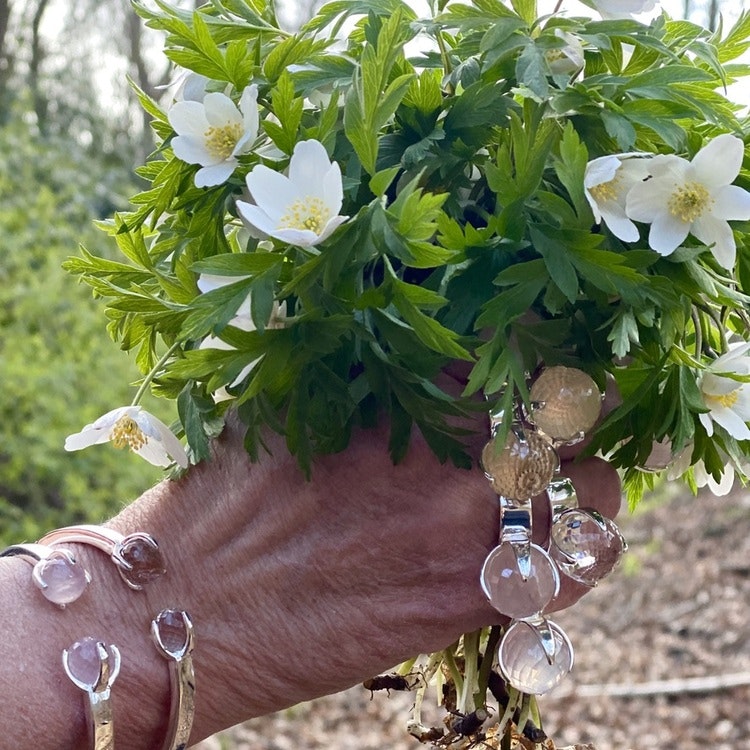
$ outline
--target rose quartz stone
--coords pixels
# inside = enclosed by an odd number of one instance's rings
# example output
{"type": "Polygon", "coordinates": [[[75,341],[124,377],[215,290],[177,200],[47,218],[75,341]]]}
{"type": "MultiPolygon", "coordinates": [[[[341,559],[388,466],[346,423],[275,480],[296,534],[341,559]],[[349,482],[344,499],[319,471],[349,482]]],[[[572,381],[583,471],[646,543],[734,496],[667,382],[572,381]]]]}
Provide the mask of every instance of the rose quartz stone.
{"type": "Polygon", "coordinates": [[[156,625],[159,635],[160,640],[165,649],[175,656],[184,651],[187,646],[188,636],[188,631],[181,611],[173,610],[164,610],[156,617],[156,625]]]}
{"type": "Polygon", "coordinates": [[[57,605],[64,606],[78,599],[86,589],[88,582],[85,571],[81,565],[70,561],[67,557],[54,555],[37,563],[37,573],[42,593],[48,600],[57,605]]]}
{"type": "Polygon", "coordinates": [[[67,658],[68,671],[80,682],[93,688],[98,682],[101,669],[101,661],[97,647],[97,639],[87,636],[74,643],[68,651],[67,658]]]}

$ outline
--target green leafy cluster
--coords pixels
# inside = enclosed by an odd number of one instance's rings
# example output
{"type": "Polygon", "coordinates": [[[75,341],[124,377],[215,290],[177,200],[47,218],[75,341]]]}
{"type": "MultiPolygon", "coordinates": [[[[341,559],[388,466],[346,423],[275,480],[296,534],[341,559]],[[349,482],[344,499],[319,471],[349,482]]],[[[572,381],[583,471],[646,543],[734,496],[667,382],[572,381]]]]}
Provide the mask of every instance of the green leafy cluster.
{"type": "MultiPolygon", "coordinates": [[[[135,4],[149,25],[166,33],[165,54],[177,65],[210,78],[210,87],[238,97],[247,84],[258,85],[262,139],[278,153],[271,162],[263,148],[247,153],[228,182],[206,190],[194,187],[195,166],[176,159],[169,145],[174,134],[164,109],[141,93],[161,145],[137,173],[151,185],[105,227],[126,258],[107,261],[87,252],[66,264],[106,300],[110,331],[148,373],[166,347],[178,344],[175,355],[153,381],[157,393],[177,399],[188,442],[197,460],[206,455],[209,429],[227,402],[214,403],[213,393],[227,385],[248,428],[248,450],[256,454],[264,425],[280,431],[305,468],[316,453],[344,449],[353,427],[389,415],[393,459],[402,458],[415,424],[440,458],[468,464],[456,418],[470,411],[475,393],[498,399],[527,398],[527,378],[540,364],[582,367],[602,386],[615,380],[624,401],[597,430],[592,444],[625,468],[643,464],[654,441],[670,440],[675,451],[693,444],[693,458],[718,477],[729,454],[739,466],[748,448],[722,432],[709,440],[697,417],[706,410],[697,387],[704,364],[725,348],[727,333],[746,331],[750,262],[744,225],[735,223],[739,262],[734,273],[725,272],[696,240],[666,258],[650,250],[646,241],[626,244],[595,223],[582,186],[586,164],[597,156],[632,151],[694,155],[708,140],[725,131],[743,136],[745,124],[723,90],[749,71],[737,59],[750,45],[750,15],[742,15],[733,29],[711,33],[695,24],[660,16],[650,23],[555,16],[538,19],[534,0],[436,2],[431,18],[420,18],[401,0],[331,1],[295,35],[279,30],[271,4],[261,0],[215,0],[192,14],[159,2],[157,11],[135,4]],[[318,139],[343,170],[345,223],[318,248],[262,243],[248,235],[237,216],[235,200],[243,196],[244,176],[260,162],[282,170],[296,142],[318,139]],[[582,41],[586,62],[582,71],[559,73],[551,64],[565,44],[564,31],[582,41]],[[468,363],[465,393],[448,393],[435,385],[438,374],[455,359],[468,363]],[[244,332],[228,324],[249,293],[256,330],[244,332]],[[200,295],[196,282],[200,273],[236,277],[228,286],[200,295]],[[275,302],[285,304],[285,326],[266,327],[275,302]],[[231,349],[199,348],[207,335],[220,336],[231,349]],[[255,362],[243,383],[231,386],[239,372],[255,362]]],[[[635,495],[650,480],[631,468],[627,477],[635,495]]]]}

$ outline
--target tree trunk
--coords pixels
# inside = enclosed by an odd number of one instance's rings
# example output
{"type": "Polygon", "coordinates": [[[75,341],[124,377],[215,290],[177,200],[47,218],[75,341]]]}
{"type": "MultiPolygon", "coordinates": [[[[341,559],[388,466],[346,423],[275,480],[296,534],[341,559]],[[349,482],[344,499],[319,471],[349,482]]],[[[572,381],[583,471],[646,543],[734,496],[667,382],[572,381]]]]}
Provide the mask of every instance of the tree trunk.
{"type": "Polygon", "coordinates": [[[40,34],[41,22],[50,0],[40,0],[34,12],[31,27],[32,36],[31,43],[31,57],[29,65],[29,86],[31,91],[33,106],[36,115],[38,129],[42,135],[47,133],[47,117],[48,101],[43,91],[43,87],[39,79],[41,66],[45,55],[40,34]]]}

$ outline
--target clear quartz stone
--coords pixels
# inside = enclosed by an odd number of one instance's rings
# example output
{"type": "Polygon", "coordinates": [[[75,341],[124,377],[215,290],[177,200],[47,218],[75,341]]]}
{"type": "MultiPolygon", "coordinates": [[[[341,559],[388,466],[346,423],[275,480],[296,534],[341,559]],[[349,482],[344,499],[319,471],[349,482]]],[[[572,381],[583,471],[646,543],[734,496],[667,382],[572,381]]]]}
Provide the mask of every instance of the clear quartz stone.
{"type": "Polygon", "coordinates": [[[101,668],[101,661],[98,650],[98,642],[95,638],[87,636],[74,643],[67,652],[67,668],[71,675],[81,683],[93,688],[98,684],[101,668]]]}
{"type": "Polygon", "coordinates": [[[123,575],[130,584],[139,588],[161,576],[167,571],[161,552],[155,542],[144,537],[135,536],[130,538],[126,537],[120,545],[119,554],[121,558],[131,569],[123,571],[123,575]]]}
{"type": "Polygon", "coordinates": [[[619,561],[625,549],[625,542],[616,525],[613,521],[585,509],[570,509],[561,514],[552,527],[551,534],[550,555],[565,575],[584,584],[592,586],[611,572],[619,561]]]}
{"type": "Polygon", "coordinates": [[[573,649],[565,633],[554,623],[547,621],[546,625],[551,633],[554,643],[554,654],[551,663],[545,652],[539,632],[530,623],[516,622],[510,627],[501,641],[498,653],[498,659],[501,671],[511,686],[524,693],[536,695],[546,693],[558,684],[571,671],[573,664],[573,649]]]}
{"type": "Polygon", "coordinates": [[[50,557],[39,561],[36,566],[36,580],[39,585],[43,595],[51,602],[60,606],[64,606],[77,600],[87,588],[88,580],[85,569],[79,564],[64,555],[52,554],[50,557]]]}
{"type": "Polygon", "coordinates": [[[186,649],[188,641],[188,630],[182,611],[168,609],[159,613],[155,620],[159,638],[165,650],[174,655],[178,655],[186,649]]]}
{"type": "Polygon", "coordinates": [[[552,562],[546,552],[534,544],[530,545],[531,574],[525,581],[519,571],[516,555],[510,542],[504,541],[489,553],[482,568],[480,581],[484,591],[493,607],[503,614],[516,619],[532,617],[542,611],[557,593],[559,586],[559,577],[552,562]]]}

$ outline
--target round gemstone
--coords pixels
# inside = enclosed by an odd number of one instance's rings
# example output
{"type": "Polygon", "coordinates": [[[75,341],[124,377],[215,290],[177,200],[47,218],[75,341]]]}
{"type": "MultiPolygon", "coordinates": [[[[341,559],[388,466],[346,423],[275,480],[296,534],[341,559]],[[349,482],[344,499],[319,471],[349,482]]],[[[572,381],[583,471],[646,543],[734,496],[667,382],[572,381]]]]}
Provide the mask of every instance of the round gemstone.
{"type": "Polygon", "coordinates": [[[529,549],[530,553],[531,568],[529,576],[525,581],[520,572],[515,552],[511,543],[505,540],[490,552],[485,561],[481,573],[480,581],[483,589],[493,607],[503,614],[516,619],[524,619],[539,614],[556,595],[559,588],[559,577],[555,568],[547,553],[535,544],[531,544],[529,549]]]}
{"type": "Polygon", "coordinates": [[[155,619],[155,623],[160,643],[164,650],[173,655],[179,655],[183,653],[187,647],[189,638],[188,628],[184,612],[177,610],[167,609],[159,613],[155,619]]]}
{"type": "Polygon", "coordinates": [[[34,579],[45,597],[52,603],[63,606],[75,601],[84,593],[89,581],[85,569],[71,557],[53,552],[49,557],[41,560],[35,565],[35,575],[34,579]]]}
{"type": "Polygon", "coordinates": [[[499,445],[497,439],[490,440],[483,449],[481,457],[483,468],[497,494],[510,499],[527,499],[544,491],[551,480],[559,464],[558,457],[551,445],[541,435],[531,432],[519,436],[512,429],[506,437],[504,447],[499,445]]]}
{"type": "Polygon", "coordinates": [[[153,539],[145,535],[133,535],[124,538],[119,547],[119,558],[128,566],[120,568],[122,575],[129,584],[136,588],[140,588],[166,573],[166,567],[159,547],[153,539]]]}
{"type": "Polygon", "coordinates": [[[99,641],[92,637],[87,636],[74,643],[66,653],[66,659],[67,669],[71,676],[80,683],[94,688],[98,684],[102,667],[99,651],[99,641]]]}
{"type": "Polygon", "coordinates": [[[613,521],[594,512],[584,509],[571,509],[561,514],[552,527],[551,534],[550,555],[565,575],[586,585],[593,586],[612,571],[620,559],[626,546],[617,526],[613,521]]]}
{"type": "Polygon", "coordinates": [[[551,438],[563,442],[576,442],[584,437],[585,433],[593,427],[600,415],[602,398],[599,390],[594,381],[589,375],[578,369],[559,366],[545,369],[533,384],[530,391],[531,411],[530,418],[539,429],[551,438]]]}
{"type": "Polygon", "coordinates": [[[524,622],[516,622],[508,629],[499,646],[498,659],[501,671],[511,686],[524,693],[536,695],[546,693],[558,684],[571,671],[573,664],[573,649],[565,633],[554,623],[548,621],[544,624],[549,629],[554,645],[554,654],[550,660],[545,651],[541,635],[534,625],[524,622]]]}

